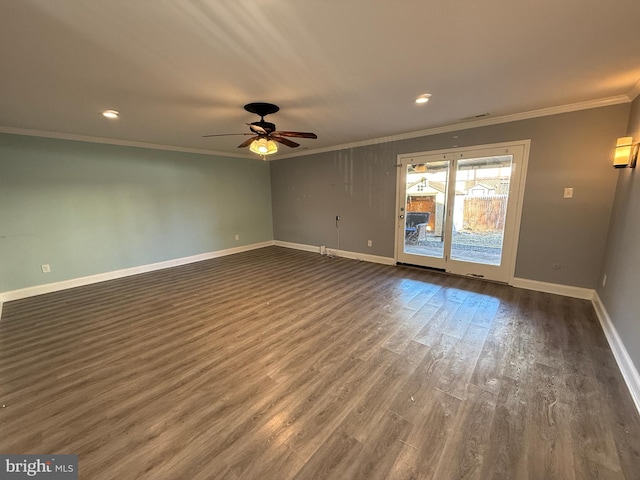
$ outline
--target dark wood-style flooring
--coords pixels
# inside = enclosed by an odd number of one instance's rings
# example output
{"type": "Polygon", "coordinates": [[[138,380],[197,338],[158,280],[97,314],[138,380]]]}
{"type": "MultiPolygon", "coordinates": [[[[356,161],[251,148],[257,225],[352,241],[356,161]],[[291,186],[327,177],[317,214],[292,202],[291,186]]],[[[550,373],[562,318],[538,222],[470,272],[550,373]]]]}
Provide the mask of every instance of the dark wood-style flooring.
{"type": "Polygon", "coordinates": [[[0,337],[0,453],[77,453],[81,479],[173,479],[182,480],[221,479],[636,479],[640,478],[640,421],[590,302],[414,269],[373,264],[273,247],[4,304],[0,337]]]}

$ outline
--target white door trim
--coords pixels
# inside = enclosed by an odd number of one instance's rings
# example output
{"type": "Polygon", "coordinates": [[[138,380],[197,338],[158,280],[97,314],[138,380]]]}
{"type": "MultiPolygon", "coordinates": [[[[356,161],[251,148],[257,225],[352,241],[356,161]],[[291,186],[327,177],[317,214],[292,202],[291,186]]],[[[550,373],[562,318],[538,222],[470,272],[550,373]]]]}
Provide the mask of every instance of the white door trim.
{"type": "MultiPolygon", "coordinates": [[[[524,139],[515,141],[486,144],[430,151],[399,154],[397,158],[397,164],[398,170],[396,186],[395,225],[394,245],[395,259],[398,263],[400,255],[400,249],[404,247],[399,241],[399,230],[405,223],[399,217],[400,209],[406,199],[400,198],[405,186],[401,181],[403,177],[401,170],[403,161],[423,156],[450,155],[454,157],[462,153],[474,152],[474,155],[483,150],[489,150],[518,147],[523,149],[521,163],[514,167],[521,169],[518,176],[517,195],[515,202],[515,217],[513,221],[512,231],[513,245],[508,257],[504,259],[507,263],[508,279],[507,283],[512,285],[515,277],[515,270],[520,229],[522,217],[522,211],[531,139],[524,139]]],[[[448,208],[453,206],[448,204],[448,208]]]]}

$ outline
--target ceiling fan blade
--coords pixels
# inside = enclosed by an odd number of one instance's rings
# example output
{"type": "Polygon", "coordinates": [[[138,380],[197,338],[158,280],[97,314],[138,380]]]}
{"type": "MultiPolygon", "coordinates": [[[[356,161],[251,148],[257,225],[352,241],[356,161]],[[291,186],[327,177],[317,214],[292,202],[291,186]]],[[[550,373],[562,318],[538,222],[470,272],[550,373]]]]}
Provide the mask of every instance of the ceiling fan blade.
{"type": "Polygon", "coordinates": [[[306,132],[302,132],[280,131],[276,131],[278,132],[273,132],[272,135],[277,135],[287,137],[309,138],[313,139],[317,139],[317,135],[314,133],[306,132]]]}
{"type": "Polygon", "coordinates": [[[215,134],[203,135],[203,137],[212,137],[225,136],[244,135],[255,135],[252,133],[227,133],[225,134],[215,134]]]}
{"type": "Polygon", "coordinates": [[[259,137],[260,136],[255,136],[253,137],[248,139],[244,142],[237,146],[239,147],[236,148],[243,148],[249,146],[253,141],[258,139],[259,137]]]}
{"type": "Polygon", "coordinates": [[[272,135],[270,138],[275,141],[282,144],[292,148],[298,147],[300,145],[297,143],[282,137],[272,135]]]}

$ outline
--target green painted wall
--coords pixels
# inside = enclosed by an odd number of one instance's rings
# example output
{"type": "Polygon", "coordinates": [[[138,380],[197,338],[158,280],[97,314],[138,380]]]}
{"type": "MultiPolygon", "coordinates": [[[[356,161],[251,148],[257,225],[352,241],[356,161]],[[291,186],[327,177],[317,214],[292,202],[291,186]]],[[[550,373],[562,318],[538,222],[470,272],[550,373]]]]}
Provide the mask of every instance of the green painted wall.
{"type": "Polygon", "coordinates": [[[261,160],[232,158],[14,135],[0,134],[0,292],[70,279],[266,241],[273,240],[269,165],[261,160]],[[49,263],[53,272],[44,275],[39,267],[49,263]]]}

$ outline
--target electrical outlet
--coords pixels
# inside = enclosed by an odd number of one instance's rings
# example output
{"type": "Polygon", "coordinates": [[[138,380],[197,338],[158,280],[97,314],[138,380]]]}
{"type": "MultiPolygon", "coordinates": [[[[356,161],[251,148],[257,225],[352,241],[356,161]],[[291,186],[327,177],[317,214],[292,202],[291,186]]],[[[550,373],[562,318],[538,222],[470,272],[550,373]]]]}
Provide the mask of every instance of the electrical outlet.
{"type": "Polygon", "coordinates": [[[42,273],[50,273],[51,271],[50,265],[48,264],[42,264],[41,267],[42,273]]]}
{"type": "Polygon", "coordinates": [[[573,198],[573,190],[575,190],[571,187],[567,187],[565,188],[564,189],[564,199],[573,198]]]}
{"type": "Polygon", "coordinates": [[[367,245],[369,246],[367,247],[372,247],[372,240],[368,240],[367,245]]]}
{"type": "Polygon", "coordinates": [[[239,240],[239,236],[237,233],[235,236],[235,240],[239,240]]]}

